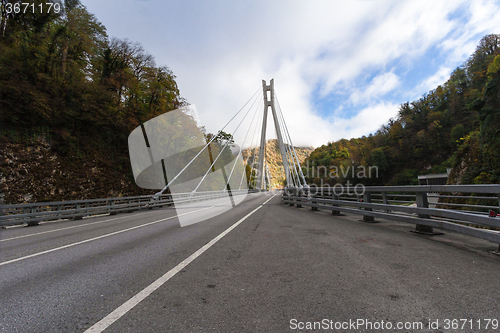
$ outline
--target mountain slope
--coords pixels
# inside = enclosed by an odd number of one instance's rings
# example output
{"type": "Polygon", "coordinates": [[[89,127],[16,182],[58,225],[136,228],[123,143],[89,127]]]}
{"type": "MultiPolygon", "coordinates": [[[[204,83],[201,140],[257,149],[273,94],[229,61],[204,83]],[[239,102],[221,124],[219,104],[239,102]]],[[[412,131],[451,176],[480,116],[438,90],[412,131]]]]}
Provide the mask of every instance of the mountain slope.
{"type": "MultiPolygon", "coordinates": [[[[278,145],[278,141],[275,139],[271,139],[266,141],[266,157],[265,157],[269,170],[269,175],[271,179],[271,188],[278,188],[282,187],[285,183],[285,179],[284,175],[282,159],[280,151],[278,145]]],[[[295,147],[295,150],[300,163],[303,163],[305,160],[314,149],[313,147],[295,147]]],[[[250,158],[249,163],[250,165],[254,159],[258,161],[258,155],[259,148],[249,148],[244,150],[242,154],[245,163],[247,163],[247,159],[250,158]],[[254,154],[256,154],[257,156],[255,159],[254,154]]]]}
{"type": "Polygon", "coordinates": [[[415,101],[402,104],[396,117],[383,126],[373,135],[348,140],[344,139],[321,146],[312,152],[307,160],[310,182],[330,184],[352,182],[370,185],[407,185],[418,184],[417,175],[435,173],[445,173],[447,168],[453,168],[448,180],[450,184],[500,183],[500,35],[487,35],[481,39],[475,51],[463,65],[455,69],[446,82],[415,101]],[[353,168],[357,170],[376,166],[378,172],[370,177],[348,173],[333,178],[330,174],[330,170],[353,168]],[[312,173],[312,167],[317,171],[318,165],[329,171],[318,176],[318,172],[312,173]]]}
{"type": "Polygon", "coordinates": [[[180,94],[173,73],[166,67],[156,65],[153,58],[137,43],[108,37],[104,26],[78,1],[64,1],[64,11],[41,16],[33,12],[1,12],[2,32],[0,36],[0,202],[11,204],[40,201],[68,200],[153,193],[139,188],[134,184],[128,153],[127,137],[139,124],[166,112],[187,104],[180,94]]]}

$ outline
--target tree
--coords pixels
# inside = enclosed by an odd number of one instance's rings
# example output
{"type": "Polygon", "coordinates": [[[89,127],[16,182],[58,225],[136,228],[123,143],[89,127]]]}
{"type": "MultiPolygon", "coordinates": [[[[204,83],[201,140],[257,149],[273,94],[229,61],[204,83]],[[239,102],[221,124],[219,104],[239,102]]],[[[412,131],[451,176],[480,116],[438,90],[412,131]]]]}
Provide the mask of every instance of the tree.
{"type": "Polygon", "coordinates": [[[465,174],[463,180],[467,182],[499,181],[500,159],[499,122],[500,96],[498,76],[500,72],[500,35],[492,34],[482,38],[475,51],[465,63],[454,70],[445,84],[437,87],[413,102],[404,103],[400,106],[397,117],[388,121],[373,135],[356,140],[340,140],[318,148],[311,153],[306,163],[318,165],[325,164],[329,155],[333,163],[340,164],[353,161],[355,165],[375,164],[386,171],[382,173],[386,178],[385,183],[407,185],[416,181],[416,175],[443,169],[450,166],[456,158],[455,168],[460,168],[461,164],[477,163],[459,174],[465,174]],[[346,149],[346,153],[342,154],[342,149],[346,149]],[[484,175],[491,175],[490,179],[484,175]]]}
{"type": "Polygon", "coordinates": [[[490,34],[482,38],[477,46],[475,51],[468,60],[466,64],[467,70],[467,75],[470,81],[475,88],[483,87],[487,79],[487,72],[488,66],[496,55],[500,54],[500,35],[496,34],[490,34]]]}

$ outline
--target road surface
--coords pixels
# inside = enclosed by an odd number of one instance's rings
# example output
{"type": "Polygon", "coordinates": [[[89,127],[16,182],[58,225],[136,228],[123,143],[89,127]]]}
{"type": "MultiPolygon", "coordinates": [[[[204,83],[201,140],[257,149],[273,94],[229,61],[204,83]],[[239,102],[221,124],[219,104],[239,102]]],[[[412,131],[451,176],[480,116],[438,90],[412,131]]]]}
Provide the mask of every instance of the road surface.
{"type": "MultiPolygon", "coordinates": [[[[359,215],[333,216],[327,211],[311,212],[309,208],[297,208],[282,204],[279,195],[252,194],[239,206],[209,220],[180,228],[175,209],[167,208],[71,221],[46,223],[36,227],[9,228],[0,232],[0,332],[197,332],[318,332],[326,331],[349,332],[499,332],[492,326],[500,320],[500,257],[487,253],[497,245],[481,240],[449,232],[444,235],[430,237],[410,233],[412,225],[382,220],[374,224],[362,222],[359,215]]],[[[200,209],[208,208],[201,202],[200,209]]]]}

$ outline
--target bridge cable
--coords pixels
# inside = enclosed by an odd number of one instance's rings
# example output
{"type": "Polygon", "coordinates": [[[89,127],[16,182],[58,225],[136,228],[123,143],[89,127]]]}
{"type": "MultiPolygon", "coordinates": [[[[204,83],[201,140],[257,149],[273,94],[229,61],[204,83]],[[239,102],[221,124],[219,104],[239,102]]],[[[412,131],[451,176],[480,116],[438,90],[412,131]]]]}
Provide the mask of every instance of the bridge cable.
{"type": "Polygon", "coordinates": [[[295,162],[294,161],[291,150],[290,149],[288,144],[286,144],[285,149],[287,152],[287,156],[291,161],[293,163],[289,163],[293,166],[292,170],[292,174],[293,180],[295,184],[293,185],[299,186],[301,185],[295,162]]]}
{"type": "MultiPolygon", "coordinates": [[[[260,126],[256,126],[255,136],[256,140],[255,144],[255,148],[253,150],[253,156],[251,166],[251,174],[250,181],[252,181],[252,176],[255,171],[256,167],[256,163],[255,161],[258,155],[257,156],[257,148],[259,136],[258,135],[259,129],[261,129],[263,125],[263,119],[264,111],[262,108],[262,112],[258,115],[262,115],[261,120],[260,126]]],[[[254,178],[253,176],[253,185],[255,188],[257,180],[257,176],[256,174],[254,178]]],[[[260,150],[260,146],[259,148],[258,150],[260,150]]],[[[263,107],[263,102],[262,105],[263,107]]]]}
{"type": "MultiPolygon", "coordinates": [[[[230,139],[226,140],[226,142],[224,146],[221,150],[208,169],[196,187],[192,192],[196,192],[197,190],[205,179],[209,172],[210,172],[217,161],[229,144],[232,138],[233,139],[234,139],[234,135],[238,130],[241,125],[251,110],[252,110],[253,106],[257,100],[258,99],[255,99],[249,109],[239,123],[231,135],[230,139]]],[[[215,139],[213,138],[209,141],[211,142],[215,139]]]]}
{"type": "Polygon", "coordinates": [[[175,177],[171,179],[161,191],[155,194],[156,195],[162,195],[165,190],[187,169],[193,162],[209,145],[235,118],[245,107],[254,97],[261,89],[260,86],[255,93],[253,95],[243,106],[224,126],[217,134],[218,135],[214,135],[211,139],[188,163],[175,177]]]}
{"type": "MultiPolygon", "coordinates": [[[[285,155],[290,165],[291,173],[290,173],[292,185],[295,186],[301,186],[299,175],[298,174],[296,165],[290,146],[294,147],[287,142],[290,138],[289,134],[284,124],[284,119],[282,116],[281,109],[278,109],[277,111],[279,126],[284,134],[284,141],[285,155]]],[[[276,93],[274,96],[277,101],[276,93]]]]}
{"type": "Polygon", "coordinates": [[[255,129],[251,139],[249,148],[247,148],[248,152],[248,154],[247,158],[245,162],[245,171],[242,175],[240,182],[239,190],[240,189],[241,189],[243,183],[243,179],[246,178],[246,169],[247,165],[249,165],[251,154],[253,154],[253,159],[252,163],[250,163],[250,174],[248,180],[247,178],[247,182],[248,188],[249,188],[252,182],[253,161],[254,162],[255,160],[255,151],[254,144],[254,140],[256,139],[258,130],[261,127],[262,123],[261,121],[259,127],[259,119],[261,119],[261,114],[262,116],[264,110],[260,109],[263,105],[263,101],[261,101],[256,109],[261,111],[257,111],[257,119],[258,119],[255,124],[255,129]],[[252,152],[253,149],[253,153],[252,152]]]}
{"type": "MultiPolygon", "coordinates": [[[[252,126],[258,112],[255,112],[244,138],[242,143],[239,147],[239,152],[236,158],[229,176],[228,179],[228,180],[224,188],[227,188],[236,165],[238,161],[238,160],[242,154],[243,150],[243,147],[245,143],[252,126]]],[[[243,174],[245,174],[246,168],[246,166],[243,171],[243,174]]],[[[260,105],[260,102],[259,105],[257,106],[257,110],[260,105]]]]}
{"type": "MultiPolygon", "coordinates": [[[[254,147],[254,140],[257,138],[258,141],[258,134],[257,136],[258,131],[262,126],[263,121],[263,117],[261,117],[261,115],[263,116],[264,112],[263,108],[259,114],[258,120],[259,119],[261,119],[260,124],[257,121],[254,133],[254,134],[252,138],[251,145],[249,148],[249,155],[252,151],[253,156],[252,157],[252,161],[250,165],[250,176],[248,180],[247,179],[249,187],[252,183],[252,179],[254,183],[256,182],[256,178],[252,177],[255,164],[255,160],[257,155],[256,152],[256,147],[257,143],[256,142],[254,147]]],[[[245,175],[246,173],[246,164],[247,166],[250,159],[250,154],[247,158],[247,159],[245,167],[245,175]]],[[[243,174],[240,183],[240,190],[242,184],[243,178],[243,174]]],[[[262,105],[263,107],[263,103],[262,101],[262,105]]],[[[259,106],[261,105],[260,103],[259,106]]]]}
{"type": "MultiPolygon", "coordinates": [[[[280,122],[280,125],[283,129],[284,134],[285,132],[285,148],[287,152],[287,157],[291,158],[290,159],[290,163],[293,167],[293,171],[295,172],[294,176],[299,177],[297,169],[297,165],[299,164],[294,157],[294,153],[292,150],[293,148],[293,144],[291,143],[291,139],[288,131],[282,114],[281,109],[278,109],[278,113],[280,122]]],[[[296,179],[299,181],[296,183],[300,184],[300,179],[296,179]]]]}
{"type": "Polygon", "coordinates": [[[295,163],[290,149],[288,144],[285,144],[285,149],[287,153],[287,159],[288,157],[291,161],[292,168],[291,172],[292,178],[293,181],[295,186],[299,185],[299,186],[301,185],[300,182],[295,163]]]}
{"type": "Polygon", "coordinates": [[[278,98],[277,99],[276,91],[275,93],[275,99],[278,107],[279,113],[283,121],[288,138],[291,145],[298,165],[299,165],[299,169],[300,175],[305,186],[306,185],[307,187],[307,183],[303,174],[302,169],[300,166],[300,163],[294,146],[293,145],[290,134],[286,125],[286,123],[284,119],[283,113],[282,113],[278,98]]]}

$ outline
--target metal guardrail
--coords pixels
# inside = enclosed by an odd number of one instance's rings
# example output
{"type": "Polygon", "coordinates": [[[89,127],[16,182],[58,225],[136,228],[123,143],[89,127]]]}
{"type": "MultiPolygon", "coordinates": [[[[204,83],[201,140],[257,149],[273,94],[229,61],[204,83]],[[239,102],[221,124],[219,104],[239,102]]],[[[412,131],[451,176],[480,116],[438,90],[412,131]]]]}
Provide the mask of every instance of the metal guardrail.
{"type": "Polygon", "coordinates": [[[320,209],[331,210],[333,215],[338,215],[343,212],[363,215],[363,220],[367,222],[374,222],[375,217],[416,224],[415,232],[427,234],[436,234],[432,228],[451,230],[491,241],[500,244],[500,217],[490,217],[488,214],[490,210],[498,210],[500,206],[500,185],[429,185],[427,186],[375,186],[363,187],[364,192],[360,193],[360,189],[350,188],[343,188],[341,193],[340,188],[330,187],[312,187],[307,194],[297,188],[287,188],[282,197],[283,203],[298,207],[310,206],[312,211],[320,209]]]}
{"type": "MultiPolygon", "coordinates": [[[[130,212],[143,209],[149,209],[169,206],[174,203],[179,204],[214,199],[227,196],[228,191],[213,191],[211,192],[202,192],[175,194],[153,195],[82,200],[51,202],[34,203],[10,205],[0,205],[0,226],[16,225],[19,224],[37,225],[42,221],[66,219],[81,219],[86,216],[105,214],[115,215],[121,212],[130,212]]],[[[231,191],[232,196],[239,195],[248,193],[247,189],[246,190],[231,191]]]]}

